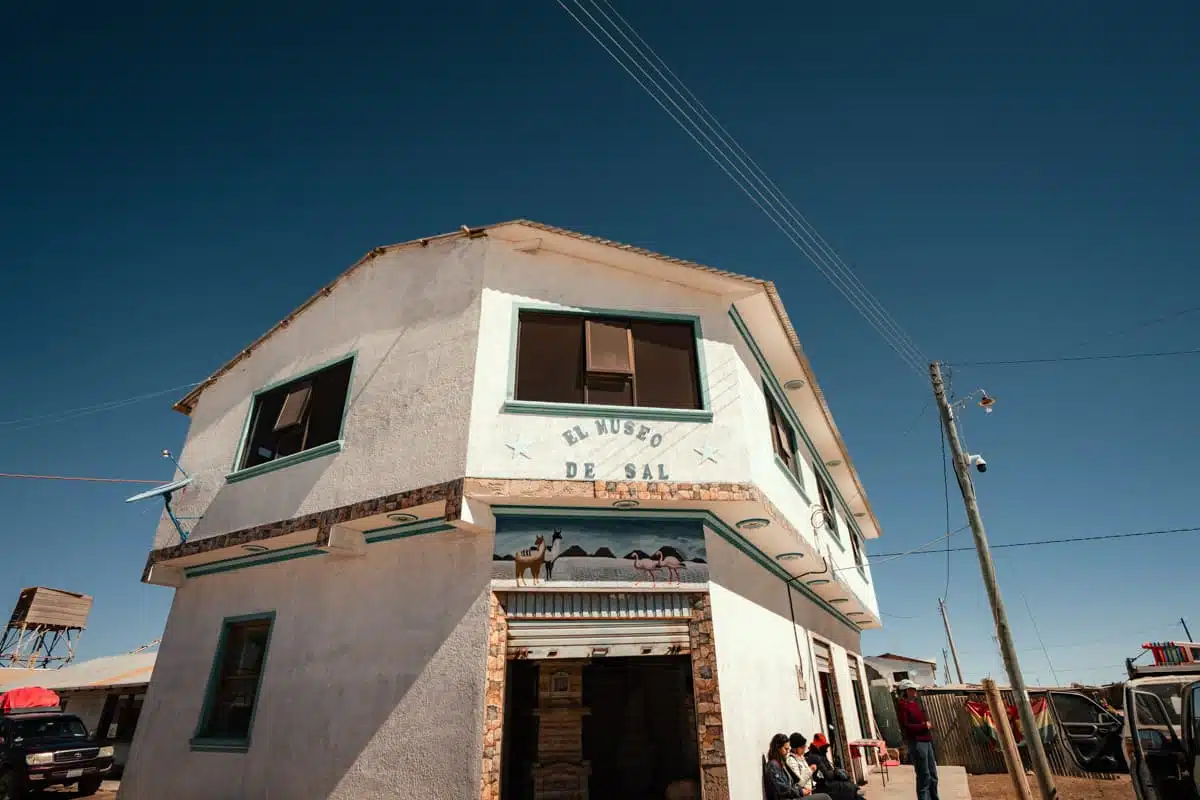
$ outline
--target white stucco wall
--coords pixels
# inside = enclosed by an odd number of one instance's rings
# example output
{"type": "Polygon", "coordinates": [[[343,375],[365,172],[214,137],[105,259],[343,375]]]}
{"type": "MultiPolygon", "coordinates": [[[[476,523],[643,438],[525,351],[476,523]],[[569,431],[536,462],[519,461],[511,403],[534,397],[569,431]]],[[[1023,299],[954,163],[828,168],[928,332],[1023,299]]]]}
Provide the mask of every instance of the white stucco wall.
{"type": "Polygon", "coordinates": [[[515,478],[566,478],[565,465],[569,460],[581,465],[577,479],[584,479],[582,463],[595,464],[595,479],[625,480],[624,464],[636,463],[639,481],[647,463],[658,480],[660,463],[671,481],[745,481],[750,471],[740,436],[743,429],[736,377],[741,368],[731,343],[737,335],[727,315],[729,301],[719,296],[607,266],[552,253],[528,255],[494,241],[489,252],[480,316],[481,339],[476,359],[468,471],[472,476],[515,478]],[[700,317],[702,357],[714,419],[712,423],[634,421],[634,435],[597,435],[593,417],[538,416],[500,412],[509,390],[513,364],[514,315],[521,305],[566,309],[591,309],[682,314],[700,317]],[[571,446],[561,433],[577,424],[590,438],[571,446]],[[702,460],[694,450],[708,444],[721,452],[716,461],[702,460]],[[528,445],[527,456],[515,453],[508,445],[519,440],[528,445]],[[635,432],[642,426],[650,430],[640,440],[635,432]],[[655,433],[663,437],[658,446],[649,444],[655,433]]]}
{"type": "Polygon", "coordinates": [[[806,539],[828,558],[840,579],[878,616],[878,604],[866,559],[867,555],[864,543],[864,568],[861,573],[856,566],[850,541],[851,531],[842,508],[836,509],[840,539],[825,529],[814,530],[812,520],[814,511],[821,508],[812,457],[801,440],[796,443],[802,456],[803,492],[798,489],[776,462],[771,438],[767,404],[763,391],[763,373],[745,341],[735,332],[739,368],[738,377],[745,427],[741,437],[747,450],[751,473],[750,478],[787,517],[806,539]]]}
{"type": "Polygon", "coordinates": [[[313,557],[189,580],[176,593],[120,794],[121,800],[248,798],[314,799],[471,797],[479,792],[487,637],[487,593],[492,544],[488,535],[447,532],[372,544],[362,558],[313,557]],[[275,610],[276,614],[248,753],[190,752],[221,625],[225,617],[275,610]]]}
{"type": "MultiPolygon", "coordinates": [[[[79,717],[91,734],[96,734],[105,703],[109,693],[108,691],[82,691],[80,692],[61,692],[62,697],[66,699],[68,712],[79,717]]],[[[100,736],[106,735],[107,731],[99,731],[100,736]]]]}
{"type": "MultiPolygon", "coordinates": [[[[457,239],[386,253],[361,267],[202,393],[195,409],[179,463],[195,478],[191,487],[176,497],[177,514],[203,517],[190,533],[193,540],[457,478],[464,474],[480,300],[486,241],[457,239]],[[254,391],[347,355],[357,350],[344,433],[345,451],[230,484],[224,481],[233,464],[254,391]]],[[[175,529],[165,517],[158,526],[155,547],[179,543],[175,529]]]]}
{"type": "Polygon", "coordinates": [[[932,686],[937,684],[936,665],[923,662],[919,662],[897,659],[871,657],[866,661],[875,669],[891,684],[898,683],[892,676],[897,672],[908,672],[909,679],[922,686],[932,686]]]}
{"type": "Polygon", "coordinates": [[[830,643],[842,666],[838,676],[847,726],[857,731],[856,717],[845,665],[845,651],[859,652],[859,635],[836,620],[797,591],[792,589],[795,626],[788,608],[788,591],[783,584],[723,539],[709,531],[706,543],[711,566],[710,591],[730,793],[733,798],[761,796],[761,763],[772,734],[798,731],[809,737],[824,727],[819,705],[819,690],[808,639],[813,633],[830,643]],[[801,701],[795,669],[803,661],[808,698],[801,701]]]}

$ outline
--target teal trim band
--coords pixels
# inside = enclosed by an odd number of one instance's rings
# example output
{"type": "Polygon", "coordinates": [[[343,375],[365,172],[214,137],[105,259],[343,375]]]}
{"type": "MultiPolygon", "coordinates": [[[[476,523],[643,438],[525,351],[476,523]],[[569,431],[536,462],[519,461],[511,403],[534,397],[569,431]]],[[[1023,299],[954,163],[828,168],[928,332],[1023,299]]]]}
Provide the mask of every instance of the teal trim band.
{"type": "Polygon", "coordinates": [[[800,479],[777,454],[773,457],[776,464],[779,468],[786,476],[791,484],[800,495],[805,504],[811,507],[812,503],[808,496],[800,479]]]}
{"type": "MultiPolygon", "coordinates": [[[[241,555],[183,569],[186,578],[192,578],[283,562],[306,557],[328,555],[323,551],[308,543],[261,553],[241,555]]],[[[452,530],[453,526],[440,519],[432,519],[386,527],[364,532],[364,538],[368,544],[426,534],[437,533],[452,530]]]]}
{"type": "Polygon", "coordinates": [[[340,439],[322,445],[252,467],[227,474],[225,478],[227,483],[236,483],[302,463],[318,458],[339,453],[344,449],[345,441],[340,439]]]}
{"type": "Polygon", "coordinates": [[[192,751],[197,752],[240,753],[246,753],[249,749],[249,742],[233,740],[201,739],[192,738],[189,742],[189,746],[192,751]]]}
{"type": "Polygon", "coordinates": [[[222,620],[218,641],[211,666],[201,710],[194,734],[188,745],[194,750],[225,752],[247,752],[250,746],[254,722],[261,697],[263,679],[267,669],[271,640],[274,630],[276,611],[272,611],[229,617],[222,620]],[[223,662],[231,629],[234,625],[267,619],[268,627],[246,737],[242,739],[216,738],[202,735],[210,715],[220,679],[220,667],[223,662]]]}
{"type": "Polygon", "coordinates": [[[736,328],[754,357],[780,408],[787,417],[789,422],[804,441],[814,471],[823,476],[845,515],[848,525],[862,537],[861,531],[850,510],[848,504],[830,475],[815,446],[791,405],[786,399],[787,395],[771,369],[765,357],[736,307],[731,306],[728,313],[736,328]]]}
{"type": "Polygon", "coordinates": [[[229,473],[236,475],[249,470],[239,470],[238,466],[242,463],[245,448],[253,423],[253,419],[258,407],[258,396],[310,376],[350,360],[351,368],[347,388],[347,396],[344,402],[341,423],[337,439],[342,441],[345,431],[345,426],[354,386],[354,380],[356,372],[358,351],[354,350],[346,354],[308,369],[302,372],[259,388],[252,394],[233,462],[229,473]]]}
{"type": "Polygon", "coordinates": [[[503,413],[545,416],[636,419],[640,420],[703,423],[712,423],[713,413],[707,410],[654,408],[650,407],[617,406],[508,400],[502,405],[503,413]]]}
{"type": "Polygon", "coordinates": [[[286,561],[311,556],[325,555],[324,552],[309,544],[286,548],[259,554],[250,554],[228,558],[217,561],[185,568],[184,573],[187,578],[197,577],[286,561]]]}
{"type": "Polygon", "coordinates": [[[607,416],[637,419],[707,423],[712,422],[713,416],[709,390],[702,323],[699,316],[680,313],[569,306],[563,307],[538,303],[513,303],[511,324],[507,388],[502,411],[506,413],[520,413],[553,416],[607,416]],[[646,407],[622,407],[576,404],[543,403],[515,400],[515,389],[519,331],[519,318],[522,310],[538,311],[585,317],[605,317],[670,322],[689,322],[693,327],[695,342],[697,375],[700,409],[662,409],[646,407]],[[584,409],[580,414],[576,409],[584,409]]]}
{"type": "Polygon", "coordinates": [[[565,507],[522,505],[493,505],[491,509],[494,516],[498,518],[506,516],[532,516],[569,518],[598,517],[607,517],[619,519],[694,519],[704,523],[723,539],[783,582],[788,583],[846,627],[856,632],[861,630],[858,624],[806,586],[795,582],[794,577],[730,526],[710,511],[697,509],[654,509],[640,508],[631,510],[581,507],[565,507]]]}
{"type": "Polygon", "coordinates": [[[367,531],[364,536],[368,544],[421,535],[442,532],[454,529],[454,527],[441,519],[434,520],[423,520],[418,522],[367,531]]]}

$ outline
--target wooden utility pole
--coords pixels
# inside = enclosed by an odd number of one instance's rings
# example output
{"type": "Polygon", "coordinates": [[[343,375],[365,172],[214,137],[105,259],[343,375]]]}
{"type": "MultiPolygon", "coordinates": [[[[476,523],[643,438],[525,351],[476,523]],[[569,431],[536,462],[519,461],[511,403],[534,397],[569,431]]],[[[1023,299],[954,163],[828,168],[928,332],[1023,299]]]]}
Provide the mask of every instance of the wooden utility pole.
{"type": "Polygon", "coordinates": [[[996,572],[970,475],[970,460],[962,445],[952,408],[947,398],[939,364],[935,362],[930,365],[931,382],[948,442],[952,450],[953,464],[973,535],[983,580],[985,585],[994,620],[997,638],[1027,744],[1032,765],[1037,779],[1042,800],[1056,800],[1057,794],[1054,779],[1031,705],[998,586],[996,572]]]}
{"type": "Polygon", "coordinates": [[[949,685],[951,681],[950,666],[949,664],[950,658],[946,648],[942,648],[943,658],[944,682],[949,685]]]}
{"type": "Polygon", "coordinates": [[[1188,637],[1188,641],[1192,641],[1191,635],[1186,622],[1182,616],[1180,619],[1181,625],[1182,625],[1186,635],[1188,637]]]}
{"type": "Polygon", "coordinates": [[[964,684],[963,676],[955,644],[953,639],[945,605],[944,600],[939,597],[939,607],[944,624],[950,650],[953,660],[958,682],[960,684],[964,684]]]}
{"type": "Polygon", "coordinates": [[[1000,748],[1015,791],[1019,800],[1032,800],[1032,795],[1018,748],[1008,717],[1007,711],[999,689],[992,679],[984,678],[982,684],[992,716],[1000,738],[1000,748]]]}

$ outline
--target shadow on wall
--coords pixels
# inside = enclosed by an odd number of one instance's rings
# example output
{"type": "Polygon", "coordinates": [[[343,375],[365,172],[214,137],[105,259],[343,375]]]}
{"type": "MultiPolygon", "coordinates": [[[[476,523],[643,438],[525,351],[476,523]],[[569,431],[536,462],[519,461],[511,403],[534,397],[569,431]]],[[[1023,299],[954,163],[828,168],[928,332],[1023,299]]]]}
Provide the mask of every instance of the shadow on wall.
{"type": "MultiPolygon", "coordinates": [[[[340,284],[331,295],[313,304],[205,391],[192,415],[182,462],[194,476],[194,484],[178,496],[177,512],[185,516],[204,515],[193,531],[197,538],[295,517],[315,490],[335,505],[438,482],[462,473],[424,480],[422,465],[431,453],[465,461],[466,438],[457,433],[469,414],[483,269],[484,242],[451,241],[385,255],[370,262],[340,284]],[[253,393],[264,386],[354,350],[358,352],[347,414],[346,453],[287,467],[287,480],[271,480],[271,475],[258,475],[244,487],[225,485],[224,477],[231,469],[253,393]],[[413,467],[410,481],[350,498],[355,481],[327,487],[323,471],[355,451],[359,458],[387,463],[393,474],[406,474],[405,467],[413,467]],[[423,428],[428,450],[391,447],[398,428],[409,434],[414,427],[423,428]],[[442,412],[432,418],[422,410],[437,406],[442,412]],[[413,464],[404,463],[404,453],[412,454],[413,464]]],[[[178,536],[168,520],[159,524],[155,547],[178,543],[178,536]]]]}
{"type": "Polygon", "coordinates": [[[471,797],[479,792],[488,621],[490,538],[451,533],[416,537],[375,545],[366,559],[307,558],[262,567],[252,577],[239,571],[196,579],[178,592],[121,796],[122,800],[209,800],[214,797],[375,798],[471,797]],[[187,752],[213,645],[219,616],[272,607],[278,609],[249,752],[238,756],[187,752]]]}

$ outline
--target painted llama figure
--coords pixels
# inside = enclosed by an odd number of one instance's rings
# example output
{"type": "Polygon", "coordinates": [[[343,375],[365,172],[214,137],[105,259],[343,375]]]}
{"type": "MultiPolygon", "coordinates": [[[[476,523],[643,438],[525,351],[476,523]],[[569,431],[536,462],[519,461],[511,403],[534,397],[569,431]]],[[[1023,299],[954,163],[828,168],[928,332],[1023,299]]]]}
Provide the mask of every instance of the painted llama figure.
{"type": "Polygon", "coordinates": [[[515,576],[517,584],[521,585],[522,576],[528,569],[533,583],[537,584],[546,555],[546,547],[545,536],[538,534],[533,547],[514,553],[515,576]]]}
{"type": "Polygon", "coordinates": [[[556,528],[553,532],[549,548],[546,553],[544,560],[546,581],[552,580],[552,573],[557,559],[562,551],[562,531],[556,528]]]}

